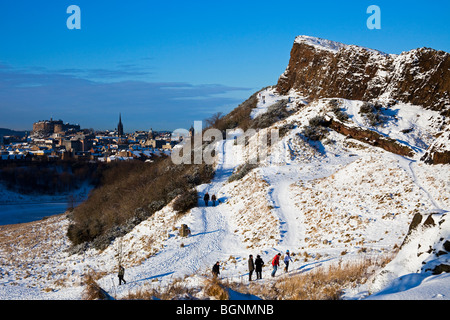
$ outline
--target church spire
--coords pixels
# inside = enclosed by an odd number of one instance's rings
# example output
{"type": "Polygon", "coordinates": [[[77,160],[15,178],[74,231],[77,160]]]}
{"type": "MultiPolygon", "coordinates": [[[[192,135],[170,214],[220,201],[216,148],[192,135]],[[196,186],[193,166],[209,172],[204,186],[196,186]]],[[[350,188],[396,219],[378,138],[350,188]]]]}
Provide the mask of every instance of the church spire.
{"type": "Polygon", "coordinates": [[[119,115],[119,121],[117,130],[118,132],[118,136],[121,137],[123,136],[123,126],[121,118],[121,112],[119,115]]]}

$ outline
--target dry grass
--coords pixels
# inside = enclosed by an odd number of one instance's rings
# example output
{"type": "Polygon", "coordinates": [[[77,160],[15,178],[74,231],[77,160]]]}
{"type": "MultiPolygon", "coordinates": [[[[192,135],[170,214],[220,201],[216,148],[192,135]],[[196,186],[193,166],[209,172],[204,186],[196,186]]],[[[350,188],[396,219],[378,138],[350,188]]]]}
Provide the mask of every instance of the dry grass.
{"type": "Polygon", "coordinates": [[[390,256],[385,258],[373,260],[367,259],[355,262],[341,262],[325,267],[318,267],[313,270],[296,275],[283,277],[279,280],[266,284],[253,283],[248,287],[248,291],[243,293],[254,294],[268,300],[340,300],[344,289],[365,283],[374,270],[380,268],[390,261],[390,256]]]}
{"type": "Polygon", "coordinates": [[[153,287],[155,286],[145,287],[141,288],[134,292],[129,292],[125,299],[126,300],[192,300],[196,290],[191,288],[186,287],[181,279],[177,279],[172,282],[166,286],[162,287],[153,287]]]}
{"type": "Polygon", "coordinates": [[[58,275],[58,282],[53,283],[56,286],[65,286],[65,272],[56,260],[63,252],[66,248],[64,240],[66,222],[64,214],[49,218],[32,222],[14,225],[8,225],[0,226],[0,266],[0,277],[7,276],[18,281],[22,279],[34,278],[38,282],[47,280],[48,273],[47,268],[51,266],[58,275]]]}
{"type": "Polygon", "coordinates": [[[192,288],[187,288],[181,280],[176,280],[167,286],[157,289],[153,288],[142,288],[136,292],[130,293],[126,299],[136,299],[149,300],[158,299],[165,300],[188,299],[198,299],[199,292],[204,292],[199,299],[229,300],[229,295],[228,288],[244,294],[251,294],[267,300],[337,300],[341,299],[343,291],[347,288],[354,287],[365,283],[370,276],[378,269],[382,267],[391,260],[391,255],[376,259],[362,259],[358,261],[341,262],[324,267],[318,267],[310,271],[290,276],[285,276],[278,278],[274,281],[254,282],[247,285],[241,282],[231,282],[205,276],[204,287],[192,288]]]}
{"type": "Polygon", "coordinates": [[[372,156],[359,159],[340,169],[330,176],[312,181],[302,181],[291,186],[295,205],[304,217],[305,225],[305,242],[309,248],[322,248],[326,245],[342,243],[349,251],[355,247],[379,242],[379,238],[369,231],[372,226],[382,227],[390,233],[385,237],[387,242],[396,243],[398,236],[403,236],[398,230],[390,228],[392,225],[382,220],[395,221],[395,227],[402,223],[407,224],[415,213],[417,206],[423,204],[425,199],[419,196],[419,191],[405,170],[399,167],[395,161],[379,161],[376,157],[372,156]],[[396,190],[392,191],[392,185],[396,185],[396,190]]]}
{"type": "Polygon", "coordinates": [[[108,300],[112,299],[105,290],[104,290],[99,286],[95,280],[97,278],[95,274],[89,273],[85,281],[85,288],[82,294],[82,299],[85,300],[108,300]]]}
{"type": "Polygon", "coordinates": [[[229,295],[226,286],[216,277],[212,277],[214,278],[207,279],[205,283],[205,288],[204,290],[207,295],[216,299],[217,300],[229,300],[229,295]]]}
{"type": "Polygon", "coordinates": [[[146,287],[142,287],[136,291],[127,293],[129,294],[123,299],[128,300],[195,300],[202,299],[225,300],[229,300],[229,296],[227,288],[231,285],[227,282],[210,276],[205,274],[200,275],[205,279],[202,285],[195,287],[188,286],[182,279],[177,279],[163,286],[156,286],[152,283],[146,287]]]}
{"type": "Polygon", "coordinates": [[[234,222],[234,224],[238,226],[234,231],[248,247],[253,249],[262,248],[268,246],[276,246],[280,237],[279,230],[279,220],[276,214],[272,211],[273,207],[271,202],[268,201],[267,195],[269,192],[269,185],[261,176],[258,170],[249,173],[236,184],[232,184],[232,186],[229,190],[229,199],[226,204],[231,212],[234,222]],[[273,235],[268,240],[267,235],[273,235]]]}

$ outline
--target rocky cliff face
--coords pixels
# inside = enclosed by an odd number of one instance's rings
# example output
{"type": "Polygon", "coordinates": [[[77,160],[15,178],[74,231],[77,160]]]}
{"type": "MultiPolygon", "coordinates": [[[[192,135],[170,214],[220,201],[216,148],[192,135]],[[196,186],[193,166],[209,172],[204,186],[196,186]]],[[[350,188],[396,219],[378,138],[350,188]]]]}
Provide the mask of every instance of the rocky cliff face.
{"type": "Polygon", "coordinates": [[[283,95],[293,89],[310,99],[333,97],[366,101],[382,99],[394,102],[398,101],[422,106],[427,109],[438,111],[444,116],[450,116],[450,54],[446,52],[425,48],[416,49],[397,55],[388,54],[378,51],[353,45],[347,45],[340,43],[307,36],[298,36],[294,42],[288,67],[278,80],[277,91],[283,95]]]}
{"type": "Polygon", "coordinates": [[[450,163],[450,128],[446,128],[448,129],[445,131],[437,138],[435,140],[421,159],[421,160],[429,164],[446,164],[450,163]]]}

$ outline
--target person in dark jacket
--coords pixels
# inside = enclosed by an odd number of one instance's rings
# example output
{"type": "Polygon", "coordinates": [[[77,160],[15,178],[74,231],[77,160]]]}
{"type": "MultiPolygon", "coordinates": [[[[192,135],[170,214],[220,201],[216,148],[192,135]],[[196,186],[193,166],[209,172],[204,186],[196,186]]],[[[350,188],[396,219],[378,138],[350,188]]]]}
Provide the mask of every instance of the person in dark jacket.
{"type": "Polygon", "coordinates": [[[125,270],[122,265],[119,265],[118,277],[119,279],[119,284],[120,286],[123,280],[124,284],[126,284],[126,282],[124,278],[125,270]]]}
{"type": "Polygon", "coordinates": [[[214,278],[218,277],[218,276],[220,273],[219,267],[220,268],[219,262],[218,260],[214,266],[213,266],[212,270],[213,276],[214,278]]]}
{"type": "Polygon", "coordinates": [[[254,265],[255,263],[255,268],[257,279],[262,279],[262,267],[264,264],[264,262],[260,256],[261,255],[257,255],[257,258],[255,260],[254,265]]]}
{"type": "Polygon", "coordinates": [[[207,191],[206,194],[204,196],[205,206],[208,206],[208,202],[210,197],[207,191]]]}
{"type": "Polygon", "coordinates": [[[252,255],[249,255],[248,265],[249,271],[249,281],[252,281],[252,276],[254,269],[255,271],[255,266],[254,262],[253,257],[252,255]]]}
{"type": "Polygon", "coordinates": [[[215,203],[217,199],[215,194],[213,194],[211,198],[213,206],[215,206],[215,203]]]}

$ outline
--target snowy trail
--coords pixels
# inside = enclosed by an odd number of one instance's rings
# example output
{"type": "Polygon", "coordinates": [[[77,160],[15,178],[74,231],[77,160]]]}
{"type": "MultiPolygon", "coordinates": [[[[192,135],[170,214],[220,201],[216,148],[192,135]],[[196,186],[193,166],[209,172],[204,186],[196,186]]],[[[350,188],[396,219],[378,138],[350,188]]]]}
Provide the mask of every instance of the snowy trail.
{"type": "Polygon", "coordinates": [[[394,157],[398,159],[398,162],[403,169],[409,174],[413,182],[427,197],[433,205],[435,209],[431,209],[432,211],[437,212],[446,212],[436,201],[429,191],[427,191],[419,180],[414,170],[414,164],[416,161],[401,156],[393,155],[394,157]]]}
{"type": "MultiPolygon", "coordinates": [[[[128,294],[154,288],[162,291],[168,284],[183,278],[185,285],[199,286],[210,274],[212,265],[218,260],[221,264],[221,277],[237,283],[248,284],[248,254],[260,254],[266,265],[263,269],[263,284],[306,272],[318,267],[333,263],[342,258],[344,233],[348,232],[349,226],[338,223],[339,217],[347,218],[345,213],[330,218],[331,224],[335,223],[336,230],[323,226],[319,234],[334,240],[321,247],[310,247],[311,226],[315,223],[315,217],[306,213],[312,202],[302,205],[303,201],[318,195],[320,208],[328,208],[333,198],[327,199],[326,195],[339,192],[357,205],[364,204],[358,194],[358,185],[369,188],[364,196],[368,199],[377,199],[371,195],[371,186],[366,184],[367,178],[378,178],[382,165],[386,164],[386,175],[394,171],[392,188],[414,185],[414,194],[399,199],[418,201],[430,212],[442,211],[447,207],[431,183],[427,183],[426,169],[414,160],[388,153],[373,152],[371,148],[342,147],[337,143],[342,141],[341,137],[334,135],[335,144],[321,145],[319,153],[308,153],[309,148],[290,135],[274,147],[266,162],[253,172],[251,176],[235,184],[227,182],[235,168],[245,162],[242,151],[233,139],[217,142],[215,175],[211,183],[196,186],[199,195],[198,206],[177,220],[171,207],[164,208],[157,217],[145,221],[123,239],[125,250],[130,255],[125,275],[126,285],[117,286],[118,281],[115,271],[117,260],[114,244],[104,252],[90,252],[88,257],[61,257],[62,264],[67,266],[67,275],[65,270],[41,287],[31,288],[26,283],[32,281],[19,274],[21,286],[6,285],[0,286],[0,296],[18,298],[77,299],[81,297],[83,288],[79,279],[89,270],[109,273],[98,280],[98,284],[116,299],[126,298],[128,294]],[[279,252],[284,255],[287,249],[295,254],[288,273],[281,269],[274,279],[270,277],[272,257],[279,252]],[[41,289],[52,288],[54,281],[64,277],[71,278],[74,285],[48,292],[41,289]],[[269,224],[273,227],[261,231],[257,238],[259,247],[250,246],[246,235],[269,224]],[[215,194],[220,202],[213,206],[204,206],[203,195],[207,192],[211,195],[215,194]],[[179,236],[179,226],[187,223],[192,234],[185,238],[179,236]],[[315,180],[329,177],[334,174],[333,178],[319,182],[315,180]],[[406,182],[393,180],[400,175],[406,182]],[[345,186],[350,180],[357,186],[345,186]],[[255,204],[256,210],[246,209],[255,204]],[[252,216],[260,211],[265,214],[252,216]],[[306,150],[306,155],[300,154],[306,150]]],[[[372,247],[384,249],[399,239],[397,230],[410,222],[400,215],[386,218],[375,215],[379,210],[368,206],[354,209],[344,200],[341,206],[354,216],[358,215],[374,228],[365,230],[365,234],[354,235],[373,242],[372,247]],[[389,238],[378,246],[379,230],[390,230],[389,238]],[[375,224],[374,216],[380,221],[375,224]]],[[[356,250],[345,255],[345,259],[351,259],[357,255],[356,250]]],[[[387,207],[380,203],[381,211],[387,207]]],[[[319,243],[318,236],[312,244],[319,243]]],[[[356,108],[356,103],[349,106],[356,108]]]]}
{"type": "Polygon", "coordinates": [[[298,214],[298,210],[293,203],[290,194],[290,185],[298,180],[298,176],[293,172],[297,171],[295,166],[287,166],[282,169],[278,168],[279,171],[275,174],[269,170],[262,169],[264,179],[271,185],[269,193],[270,200],[273,202],[273,206],[280,220],[280,230],[281,238],[279,251],[280,250],[284,251],[294,247],[298,247],[304,238],[303,222],[302,217],[298,214]]]}
{"type": "MultiPolygon", "coordinates": [[[[181,247],[179,239],[168,239],[164,247],[159,253],[145,261],[142,265],[127,269],[125,280],[130,279],[126,286],[112,288],[119,296],[125,294],[134,287],[158,281],[168,281],[198,272],[209,271],[210,267],[218,260],[222,260],[231,253],[243,247],[240,241],[229,229],[226,216],[226,208],[223,203],[225,199],[221,193],[221,189],[233,172],[235,165],[232,157],[234,140],[226,140],[217,144],[218,159],[215,177],[210,184],[201,185],[197,188],[200,196],[198,208],[192,208],[190,222],[191,236],[182,240],[185,246],[181,247]],[[205,206],[202,195],[207,192],[211,195],[216,194],[221,203],[212,206],[210,201],[209,206],[205,206]]],[[[109,275],[99,281],[107,288],[111,287],[111,276],[109,275]]]]}

